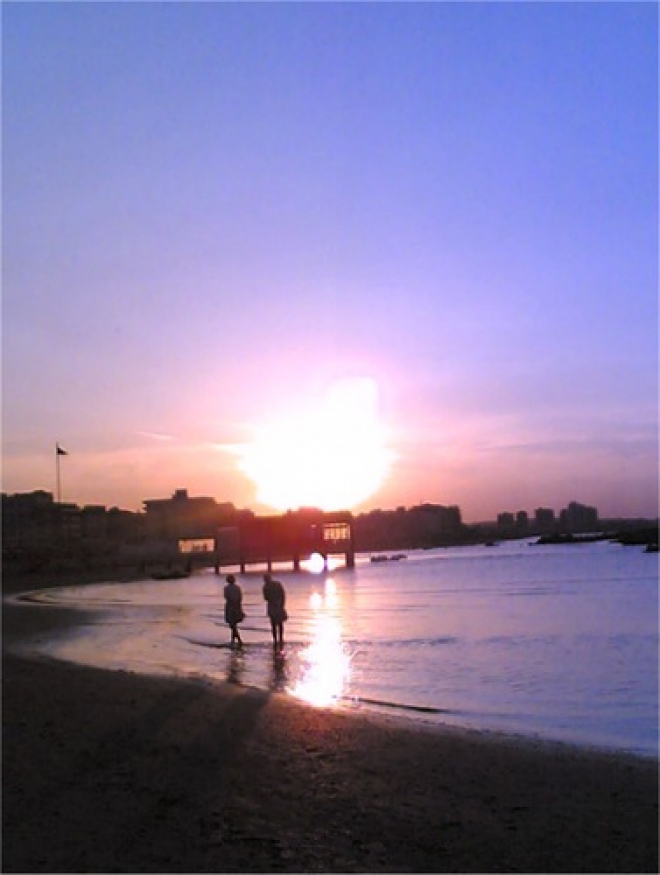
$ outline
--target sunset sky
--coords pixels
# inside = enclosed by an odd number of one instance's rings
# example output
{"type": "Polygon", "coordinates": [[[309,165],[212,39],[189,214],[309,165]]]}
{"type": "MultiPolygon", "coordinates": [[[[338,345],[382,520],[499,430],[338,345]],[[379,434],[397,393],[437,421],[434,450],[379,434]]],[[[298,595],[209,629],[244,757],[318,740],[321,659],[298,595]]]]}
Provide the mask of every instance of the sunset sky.
{"type": "Polygon", "coordinates": [[[657,516],[658,481],[658,9],[655,3],[53,3],[3,3],[3,491],[55,490],[55,441],[70,453],[61,459],[62,500],[140,510],[143,499],[167,497],[178,488],[263,512],[280,504],[351,504],[357,511],[429,502],[460,505],[465,521],[492,519],[498,512],[565,507],[571,499],[596,506],[602,516],[657,516]]]}

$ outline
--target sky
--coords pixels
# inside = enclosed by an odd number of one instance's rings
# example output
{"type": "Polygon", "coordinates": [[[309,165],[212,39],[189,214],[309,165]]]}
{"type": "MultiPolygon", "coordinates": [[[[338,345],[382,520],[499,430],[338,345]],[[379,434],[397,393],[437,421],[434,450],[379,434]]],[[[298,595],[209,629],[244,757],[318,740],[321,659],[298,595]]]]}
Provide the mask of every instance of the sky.
{"type": "Polygon", "coordinates": [[[572,500],[597,507],[601,516],[658,516],[658,9],[655,3],[620,2],[356,3],[6,3],[2,7],[3,95],[3,492],[45,489],[65,501],[140,510],[145,499],[164,498],[181,488],[259,512],[311,504],[364,510],[431,503],[460,506],[464,522],[493,519],[499,512],[564,507],[572,500]],[[59,459],[61,492],[57,494],[55,442],[69,453],[59,459]]]}

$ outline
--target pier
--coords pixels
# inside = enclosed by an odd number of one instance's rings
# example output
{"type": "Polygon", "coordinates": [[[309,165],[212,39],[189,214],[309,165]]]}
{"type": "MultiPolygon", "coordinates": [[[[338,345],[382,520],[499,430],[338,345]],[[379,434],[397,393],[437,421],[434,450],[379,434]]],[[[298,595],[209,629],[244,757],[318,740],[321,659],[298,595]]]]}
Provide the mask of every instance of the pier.
{"type": "Polygon", "coordinates": [[[301,562],[314,553],[320,554],[326,562],[330,555],[343,554],[347,568],[355,567],[355,551],[352,513],[345,511],[330,513],[309,509],[303,509],[276,516],[251,517],[238,520],[235,525],[220,527],[214,537],[215,570],[218,575],[223,566],[239,566],[242,573],[251,564],[265,564],[270,571],[274,563],[291,563],[294,570],[299,571],[301,562]]]}

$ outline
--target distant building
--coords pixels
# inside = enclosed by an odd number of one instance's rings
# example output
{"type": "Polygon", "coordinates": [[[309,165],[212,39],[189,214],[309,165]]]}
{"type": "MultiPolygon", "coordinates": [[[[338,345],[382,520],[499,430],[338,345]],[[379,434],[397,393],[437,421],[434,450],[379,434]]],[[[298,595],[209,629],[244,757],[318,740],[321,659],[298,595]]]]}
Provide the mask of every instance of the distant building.
{"type": "Polygon", "coordinates": [[[457,505],[448,506],[426,503],[407,509],[401,506],[393,510],[378,509],[358,515],[355,519],[355,534],[358,550],[394,549],[438,546],[457,542],[462,537],[464,530],[460,509],[457,505]]]}
{"type": "Polygon", "coordinates": [[[40,490],[29,493],[19,493],[11,495],[2,494],[2,541],[3,551],[20,550],[37,550],[72,544],[80,541],[82,537],[82,522],[79,509],[75,504],[54,502],[52,493],[40,490]]]}
{"type": "Polygon", "coordinates": [[[586,533],[598,531],[598,513],[595,507],[586,506],[574,501],[569,503],[568,507],[560,512],[560,527],[563,532],[574,534],[575,533],[586,533]]]}
{"type": "Polygon", "coordinates": [[[4,554],[27,552],[37,553],[64,549],[69,551],[84,548],[93,549],[102,545],[137,537],[141,534],[140,515],[114,508],[109,511],[101,505],[88,505],[81,508],[77,504],[55,502],[52,493],[40,490],[28,493],[2,494],[2,546],[4,554]]]}
{"type": "Polygon", "coordinates": [[[60,533],[60,519],[52,493],[41,490],[28,493],[2,494],[2,541],[3,551],[47,548],[56,542],[60,533]]]}
{"type": "Polygon", "coordinates": [[[123,542],[136,540],[140,540],[144,537],[145,531],[145,519],[144,514],[142,514],[113,507],[107,511],[107,536],[109,541],[114,542],[123,542]]]}
{"type": "Polygon", "coordinates": [[[427,542],[431,543],[455,536],[460,530],[462,523],[460,508],[456,506],[445,506],[428,503],[424,503],[409,509],[406,513],[406,526],[410,533],[427,542]]]}
{"type": "Polygon", "coordinates": [[[105,541],[108,537],[108,515],[105,507],[98,505],[85,505],[80,512],[81,522],[81,536],[88,541],[105,541]]]}
{"type": "Polygon", "coordinates": [[[230,515],[229,507],[235,513],[233,505],[219,505],[212,497],[189,497],[187,489],[177,489],[170,499],[152,499],[143,501],[146,518],[146,532],[149,539],[164,541],[203,537],[213,533],[220,523],[220,517],[230,515]]]}
{"type": "Polygon", "coordinates": [[[535,511],[535,530],[541,534],[546,534],[554,532],[556,528],[556,519],[554,510],[547,508],[537,508],[535,511]]]}
{"type": "Polygon", "coordinates": [[[515,519],[513,513],[509,512],[503,512],[497,515],[497,532],[502,536],[509,536],[515,534],[515,519]]]}
{"type": "Polygon", "coordinates": [[[515,526],[516,534],[520,536],[524,536],[528,533],[529,523],[528,516],[527,512],[522,510],[517,512],[515,526]]]}

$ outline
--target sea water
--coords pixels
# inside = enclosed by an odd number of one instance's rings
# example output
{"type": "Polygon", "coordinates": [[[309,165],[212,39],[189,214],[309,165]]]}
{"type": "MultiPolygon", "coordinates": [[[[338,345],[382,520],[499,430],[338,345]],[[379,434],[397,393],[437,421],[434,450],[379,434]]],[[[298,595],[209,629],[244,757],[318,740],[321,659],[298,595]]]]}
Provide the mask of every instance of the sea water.
{"type": "Polygon", "coordinates": [[[359,556],[355,569],[338,568],[318,574],[275,568],[286,588],[288,614],[283,652],[273,649],[261,590],[263,569],[239,575],[247,617],[241,628],[244,648],[232,650],[223,616],[223,579],[209,569],[182,580],[113,583],[65,587],[43,591],[32,599],[83,608],[86,620],[67,634],[39,644],[51,656],[106,668],[197,677],[259,687],[299,697],[315,705],[388,711],[422,723],[438,722],[634,752],[643,755],[658,756],[658,556],[611,542],[541,546],[527,540],[495,545],[413,551],[398,561],[371,562],[369,556],[359,556]]]}

